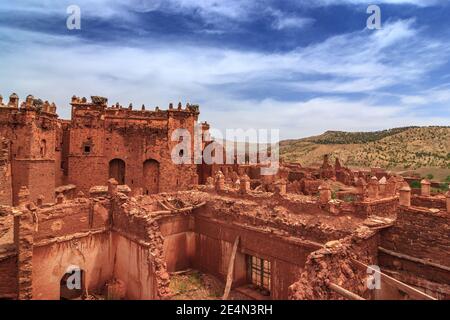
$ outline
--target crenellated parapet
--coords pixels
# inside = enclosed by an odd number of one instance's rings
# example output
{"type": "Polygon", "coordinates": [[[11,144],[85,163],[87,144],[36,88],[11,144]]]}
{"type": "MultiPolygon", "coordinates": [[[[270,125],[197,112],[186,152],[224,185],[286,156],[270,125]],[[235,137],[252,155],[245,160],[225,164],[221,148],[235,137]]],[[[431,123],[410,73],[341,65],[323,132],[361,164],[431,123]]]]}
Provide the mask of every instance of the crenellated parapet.
{"type": "Polygon", "coordinates": [[[97,96],[91,96],[91,100],[89,103],[85,97],[73,96],[71,101],[73,118],[79,116],[93,116],[114,118],[135,119],[167,119],[171,117],[185,117],[183,118],[193,117],[197,118],[199,114],[199,105],[192,105],[188,103],[184,106],[180,102],[176,108],[172,103],[169,104],[168,109],[164,110],[157,106],[153,110],[147,109],[144,104],[140,109],[133,109],[133,105],[131,102],[127,108],[118,103],[108,106],[108,98],[97,96]]]}
{"type": "Polygon", "coordinates": [[[5,104],[1,95],[0,98],[0,125],[5,125],[9,127],[21,126],[25,126],[33,122],[39,127],[46,129],[54,128],[55,121],[58,117],[56,104],[36,98],[32,95],[28,95],[25,100],[21,104],[17,94],[13,93],[9,98],[9,102],[5,104]]]}
{"type": "Polygon", "coordinates": [[[19,98],[17,94],[15,93],[11,94],[11,95],[9,99],[9,102],[7,106],[11,108],[16,108],[17,110],[19,103],[19,98]]]}

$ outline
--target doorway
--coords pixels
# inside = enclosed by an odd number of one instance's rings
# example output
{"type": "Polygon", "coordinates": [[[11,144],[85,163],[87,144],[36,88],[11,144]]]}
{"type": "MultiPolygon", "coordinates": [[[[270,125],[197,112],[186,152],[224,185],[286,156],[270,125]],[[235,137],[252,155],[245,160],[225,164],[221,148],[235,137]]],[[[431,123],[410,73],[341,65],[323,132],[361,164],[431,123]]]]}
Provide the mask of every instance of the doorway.
{"type": "Polygon", "coordinates": [[[117,181],[119,185],[124,185],[125,183],[125,163],[123,160],[119,159],[114,159],[110,161],[109,166],[109,178],[113,178],[117,181]]]}
{"type": "Polygon", "coordinates": [[[159,162],[153,159],[150,159],[145,161],[143,165],[144,185],[144,193],[145,195],[156,194],[159,192],[159,162]]]}

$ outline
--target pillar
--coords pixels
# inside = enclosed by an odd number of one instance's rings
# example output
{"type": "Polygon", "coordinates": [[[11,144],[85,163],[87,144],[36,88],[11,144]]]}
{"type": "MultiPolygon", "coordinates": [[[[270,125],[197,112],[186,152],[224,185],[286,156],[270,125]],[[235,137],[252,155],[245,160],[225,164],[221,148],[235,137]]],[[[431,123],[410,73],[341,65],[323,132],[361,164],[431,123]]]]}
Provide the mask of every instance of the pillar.
{"type": "Polygon", "coordinates": [[[11,107],[16,108],[16,110],[19,106],[19,96],[18,98],[17,94],[14,93],[10,96],[8,106],[11,107]]]}
{"type": "Polygon", "coordinates": [[[391,197],[395,196],[396,192],[396,180],[394,176],[392,176],[388,179],[386,187],[386,195],[390,197],[391,197]]]}
{"type": "Polygon", "coordinates": [[[399,203],[400,205],[410,207],[411,205],[411,189],[409,185],[404,185],[399,191],[400,196],[399,197],[399,203]]]}
{"type": "Polygon", "coordinates": [[[332,195],[330,187],[327,183],[323,183],[323,184],[319,186],[318,191],[319,189],[319,202],[321,205],[326,204],[331,200],[332,195]]]}
{"type": "Polygon", "coordinates": [[[113,178],[112,178],[108,180],[108,194],[111,196],[118,192],[117,191],[118,181],[113,178]]]}
{"type": "Polygon", "coordinates": [[[25,104],[26,102],[26,107],[29,108],[33,107],[34,99],[35,98],[31,95],[29,95],[26,97],[25,104]]]}
{"type": "Polygon", "coordinates": [[[379,183],[379,195],[381,196],[385,196],[386,192],[386,189],[387,181],[386,177],[383,176],[380,180],[379,183]]]}
{"type": "Polygon", "coordinates": [[[429,197],[431,194],[431,184],[429,180],[425,179],[424,178],[421,182],[421,195],[429,197]]]}
{"type": "Polygon", "coordinates": [[[216,191],[221,191],[225,190],[225,178],[222,172],[220,170],[216,173],[215,180],[215,185],[216,191]]]}
{"type": "Polygon", "coordinates": [[[368,187],[368,197],[372,199],[377,199],[379,195],[379,184],[378,179],[374,176],[370,179],[368,187]]]}
{"type": "Polygon", "coordinates": [[[250,177],[249,179],[248,175],[244,174],[239,180],[240,180],[240,192],[243,194],[245,194],[249,192],[251,188],[250,185],[250,177]]]}
{"type": "Polygon", "coordinates": [[[356,183],[356,185],[357,191],[360,196],[361,199],[363,199],[365,195],[367,183],[366,182],[363,178],[359,178],[356,183]]]}

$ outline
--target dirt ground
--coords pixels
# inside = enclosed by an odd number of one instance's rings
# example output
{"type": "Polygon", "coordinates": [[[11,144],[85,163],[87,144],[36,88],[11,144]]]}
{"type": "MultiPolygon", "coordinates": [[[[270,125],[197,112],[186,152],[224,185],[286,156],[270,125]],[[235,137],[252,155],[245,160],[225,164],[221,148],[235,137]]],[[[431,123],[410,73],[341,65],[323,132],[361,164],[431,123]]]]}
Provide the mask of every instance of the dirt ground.
{"type": "MultiPolygon", "coordinates": [[[[201,273],[195,270],[191,270],[181,274],[175,274],[171,275],[170,288],[173,294],[172,300],[220,300],[224,292],[225,285],[215,277],[211,275],[201,273]]],[[[249,298],[232,290],[229,296],[229,300],[245,300],[249,298]]]]}

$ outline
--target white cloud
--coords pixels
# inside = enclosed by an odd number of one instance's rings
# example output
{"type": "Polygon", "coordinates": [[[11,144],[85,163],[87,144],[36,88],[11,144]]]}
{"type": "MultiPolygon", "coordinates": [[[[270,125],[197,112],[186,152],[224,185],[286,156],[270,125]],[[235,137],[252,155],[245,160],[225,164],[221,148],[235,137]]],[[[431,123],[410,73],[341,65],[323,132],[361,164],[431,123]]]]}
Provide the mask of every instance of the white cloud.
{"type": "Polygon", "coordinates": [[[420,7],[425,7],[439,5],[444,4],[448,2],[448,0],[306,0],[303,4],[308,3],[306,4],[317,6],[340,5],[346,4],[353,5],[364,5],[381,4],[404,5],[412,5],[420,7]]]}
{"type": "MultiPolygon", "coordinates": [[[[211,124],[221,129],[226,128],[252,128],[255,123],[260,125],[256,128],[279,129],[282,139],[297,138],[320,134],[327,130],[356,131],[377,130],[389,128],[416,125],[448,125],[450,116],[419,116],[413,111],[403,106],[393,105],[375,104],[365,99],[354,101],[338,97],[329,97],[325,98],[316,98],[301,102],[290,102],[268,99],[261,101],[254,100],[242,101],[229,101],[228,103],[236,107],[226,110],[208,110],[207,116],[215,120],[211,124]]],[[[216,105],[224,102],[215,101],[216,105]]]]}
{"type": "MultiPolygon", "coordinates": [[[[449,44],[426,38],[414,26],[414,20],[387,23],[384,30],[373,32],[364,31],[332,37],[322,42],[285,53],[272,54],[187,45],[180,43],[157,43],[151,47],[145,46],[132,48],[115,45],[92,45],[76,37],[52,36],[13,29],[0,29],[0,86],[4,97],[15,91],[23,98],[30,93],[45,99],[56,101],[61,115],[67,118],[70,114],[68,102],[72,95],[102,95],[110,98],[110,103],[120,102],[125,106],[131,101],[137,107],[144,103],[149,107],[159,106],[165,108],[169,102],[187,101],[201,104],[202,117],[221,128],[231,127],[280,128],[282,138],[292,138],[314,134],[330,129],[343,130],[364,130],[406,125],[444,124],[449,122],[448,115],[434,117],[417,114],[414,109],[406,108],[408,97],[404,97],[402,105],[394,105],[370,101],[365,98],[356,101],[348,98],[325,96],[331,93],[367,93],[391,86],[415,83],[429,72],[448,61],[449,44]],[[239,87],[246,86],[251,88],[262,83],[268,83],[282,87],[288,92],[313,92],[324,96],[300,101],[283,101],[279,98],[246,98],[239,95],[239,87]],[[233,88],[224,90],[229,84],[233,88]]],[[[427,102],[436,92],[420,97],[427,102]]]]}
{"type": "Polygon", "coordinates": [[[112,17],[119,17],[123,18],[127,15],[127,10],[124,10],[127,3],[127,0],[98,0],[94,1],[88,0],[42,0],[38,1],[34,0],[22,0],[18,1],[4,1],[0,2],[0,11],[12,11],[33,14],[33,13],[42,15],[42,14],[66,16],[67,15],[66,10],[70,5],[78,5],[82,10],[82,14],[87,16],[111,18],[112,17]]]}
{"type": "Polygon", "coordinates": [[[277,30],[290,29],[300,29],[310,25],[316,21],[312,18],[305,17],[301,17],[294,15],[285,13],[279,10],[269,9],[267,11],[273,18],[272,27],[277,30]]]}
{"type": "Polygon", "coordinates": [[[405,95],[401,96],[401,102],[405,105],[429,105],[430,107],[434,104],[450,104],[450,84],[446,84],[438,87],[425,90],[421,92],[417,95],[405,95]]]}

